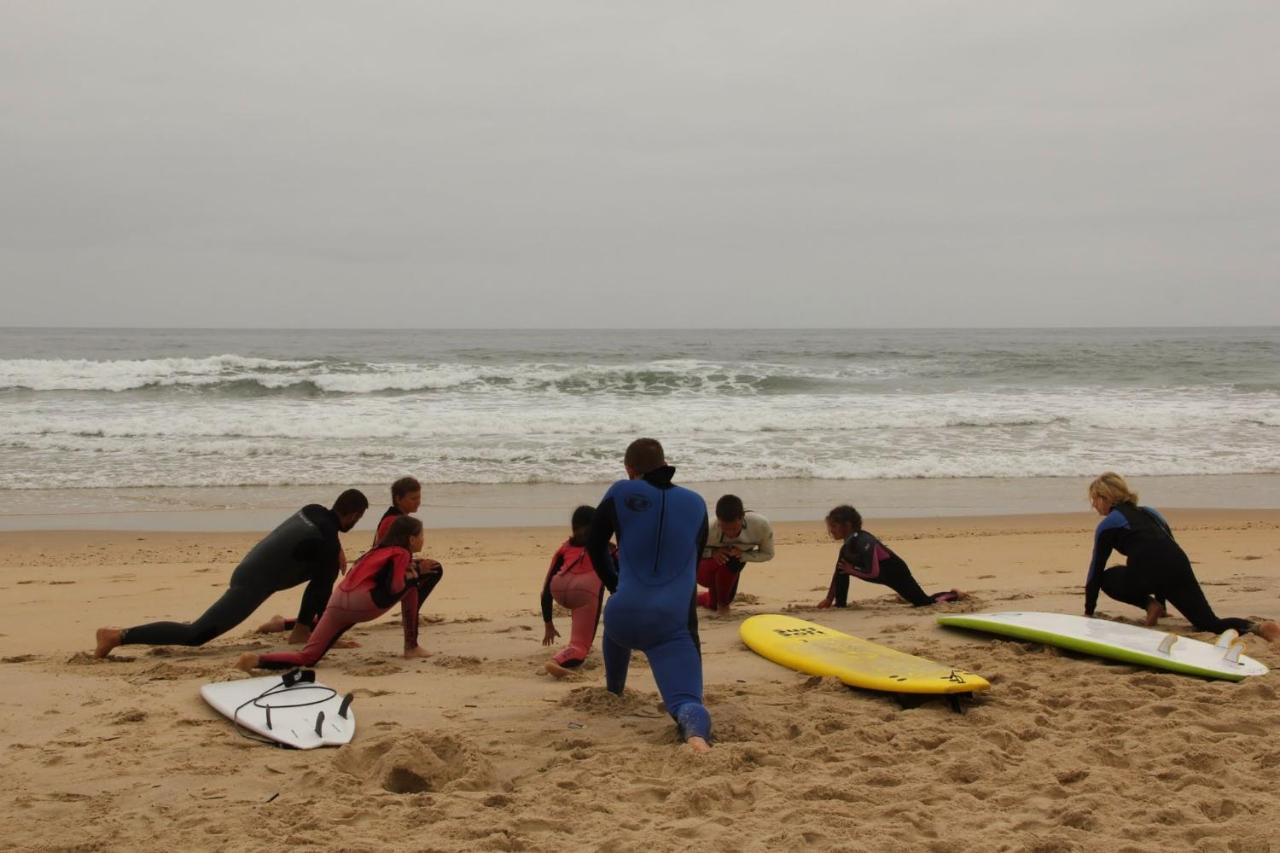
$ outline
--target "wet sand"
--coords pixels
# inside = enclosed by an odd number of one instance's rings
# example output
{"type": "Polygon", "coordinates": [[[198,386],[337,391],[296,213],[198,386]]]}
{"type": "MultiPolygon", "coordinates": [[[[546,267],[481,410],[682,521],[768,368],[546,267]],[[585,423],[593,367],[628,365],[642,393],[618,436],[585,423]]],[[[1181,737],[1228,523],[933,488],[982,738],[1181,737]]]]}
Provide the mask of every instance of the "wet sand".
{"type": "MultiPolygon", "coordinates": [[[[387,484],[348,483],[325,486],[272,486],[27,490],[0,490],[0,531],[46,530],[255,531],[270,529],[282,517],[305,503],[327,503],[348,486],[362,489],[376,508],[388,501],[387,484]]],[[[777,522],[821,519],[833,505],[852,502],[869,518],[904,517],[922,518],[1039,513],[1073,513],[1089,509],[1085,496],[1088,477],[1032,477],[869,480],[764,479],[705,483],[679,481],[702,494],[711,503],[725,492],[742,495],[751,507],[777,522]]],[[[608,483],[427,484],[424,491],[423,520],[429,529],[561,526],[574,504],[597,504],[608,483]]],[[[1274,509],[1280,490],[1280,474],[1142,477],[1139,481],[1144,501],[1161,508],[1274,509]]]]}

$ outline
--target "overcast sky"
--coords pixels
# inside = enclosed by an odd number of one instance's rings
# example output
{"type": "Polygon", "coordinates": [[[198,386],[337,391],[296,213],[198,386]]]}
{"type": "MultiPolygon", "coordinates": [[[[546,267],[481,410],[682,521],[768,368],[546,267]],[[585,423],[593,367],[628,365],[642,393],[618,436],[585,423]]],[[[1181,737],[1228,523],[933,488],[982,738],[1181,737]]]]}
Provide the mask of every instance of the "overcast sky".
{"type": "Polygon", "coordinates": [[[0,21],[0,325],[365,326],[452,327],[1146,325],[1280,324],[1280,2],[1135,2],[600,2],[175,2],[2,0],[0,21]]]}

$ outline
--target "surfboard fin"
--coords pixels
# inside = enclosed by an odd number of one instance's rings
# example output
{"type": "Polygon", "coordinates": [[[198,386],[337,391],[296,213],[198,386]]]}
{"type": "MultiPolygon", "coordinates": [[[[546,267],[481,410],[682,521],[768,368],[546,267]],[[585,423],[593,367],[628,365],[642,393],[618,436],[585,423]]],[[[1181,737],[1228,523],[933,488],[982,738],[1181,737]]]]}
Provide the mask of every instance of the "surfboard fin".
{"type": "Polygon", "coordinates": [[[1158,647],[1158,652],[1165,655],[1170,655],[1173,646],[1179,637],[1175,634],[1171,633],[1166,633],[1158,647]]]}
{"type": "Polygon", "coordinates": [[[347,713],[353,701],[354,697],[354,693],[348,693],[344,697],[338,712],[338,715],[345,720],[347,717],[347,713]]]}
{"type": "Polygon", "coordinates": [[[1241,655],[1244,649],[1244,642],[1236,638],[1227,649],[1223,657],[1224,661],[1231,663],[1238,664],[1241,655]]]}
{"type": "Polygon", "coordinates": [[[1229,649],[1236,641],[1239,636],[1238,632],[1233,629],[1228,629],[1221,634],[1215,642],[1215,646],[1220,648],[1229,649]]]}
{"type": "Polygon", "coordinates": [[[325,716],[324,712],[320,711],[317,715],[315,729],[315,733],[318,737],[322,735],[322,728],[325,716]]]}

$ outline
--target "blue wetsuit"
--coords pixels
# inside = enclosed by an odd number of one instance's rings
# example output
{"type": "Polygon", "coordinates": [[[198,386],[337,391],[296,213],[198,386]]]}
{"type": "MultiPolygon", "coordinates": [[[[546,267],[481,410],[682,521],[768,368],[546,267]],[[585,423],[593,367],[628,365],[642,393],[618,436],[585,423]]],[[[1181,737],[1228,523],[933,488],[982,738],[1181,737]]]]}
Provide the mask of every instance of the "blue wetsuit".
{"type": "Polygon", "coordinates": [[[609,489],[598,508],[588,538],[587,550],[597,573],[612,594],[604,609],[604,634],[602,648],[608,690],[620,695],[625,685],[632,650],[644,652],[666,707],[685,737],[710,738],[710,718],[702,700],[702,674],[696,612],[696,567],[708,533],[706,506],[701,495],[672,483],[674,468],[666,465],[635,480],[618,481],[609,489]],[[616,572],[607,544],[616,533],[618,549],[616,572]]]}
{"type": "Polygon", "coordinates": [[[1253,630],[1253,623],[1245,619],[1217,617],[1206,599],[1193,571],[1188,557],[1175,540],[1167,521],[1154,509],[1129,503],[1116,504],[1096,527],[1094,549],[1086,584],[1085,614],[1092,617],[1100,590],[1116,600],[1144,609],[1155,599],[1162,604],[1167,601],[1175,606],[1197,630],[1217,633],[1232,629],[1242,634],[1253,630]],[[1112,549],[1127,556],[1127,565],[1105,568],[1112,549]]]}

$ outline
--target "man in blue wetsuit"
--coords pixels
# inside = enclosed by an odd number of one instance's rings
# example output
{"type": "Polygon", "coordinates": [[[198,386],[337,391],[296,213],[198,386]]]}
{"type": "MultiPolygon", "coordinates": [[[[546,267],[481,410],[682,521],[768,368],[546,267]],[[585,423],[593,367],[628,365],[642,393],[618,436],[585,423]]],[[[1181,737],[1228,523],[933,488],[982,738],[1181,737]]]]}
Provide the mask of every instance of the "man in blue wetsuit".
{"type": "Polygon", "coordinates": [[[707,538],[708,522],[705,502],[699,494],[671,483],[675,469],[667,464],[660,442],[642,437],[628,447],[623,462],[629,479],[613,483],[598,508],[588,536],[587,550],[596,571],[611,595],[604,609],[604,634],[602,647],[608,691],[622,694],[633,649],[645,654],[666,707],[680,729],[681,736],[697,753],[709,750],[710,718],[702,699],[702,674],[696,611],[696,568],[707,538]],[[618,549],[617,570],[607,544],[616,533],[618,549]]]}

